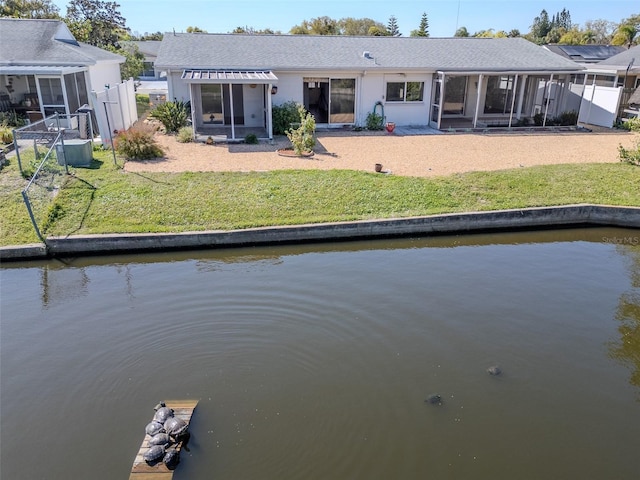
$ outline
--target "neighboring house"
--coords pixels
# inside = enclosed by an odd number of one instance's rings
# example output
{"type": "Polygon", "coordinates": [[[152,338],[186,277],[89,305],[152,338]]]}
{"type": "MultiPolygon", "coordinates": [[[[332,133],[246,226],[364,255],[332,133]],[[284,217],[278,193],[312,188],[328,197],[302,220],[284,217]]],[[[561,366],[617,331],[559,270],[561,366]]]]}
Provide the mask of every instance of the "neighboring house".
{"type": "Polygon", "coordinates": [[[601,61],[596,64],[588,66],[587,71],[588,76],[586,83],[589,84],[594,83],[599,86],[633,88],[637,87],[640,82],[640,46],[636,46],[629,49],[623,49],[623,51],[615,55],[601,61]]]}
{"type": "Polygon", "coordinates": [[[370,112],[384,113],[385,120],[403,126],[430,126],[437,129],[509,126],[531,122],[534,115],[541,114],[545,119],[562,113],[568,98],[571,75],[582,72],[581,66],[521,38],[452,38],[205,34],[168,34],[164,36],[156,61],[156,69],[167,70],[168,98],[191,101],[194,129],[201,134],[224,126],[233,139],[241,127],[263,128],[268,139],[272,137],[271,117],[272,105],[292,101],[299,102],[314,115],[318,125],[327,127],[364,126],[370,112]]]}
{"type": "MultiPolygon", "coordinates": [[[[619,102],[618,109],[618,117],[625,117],[625,110],[629,110],[629,101],[634,92],[640,88],[640,46],[635,46],[607,59],[600,62],[588,68],[588,77],[586,83],[589,84],[593,82],[597,85],[608,87],[622,87],[623,89],[619,102]]],[[[632,112],[633,116],[638,113],[632,112]]]]}
{"type": "Polygon", "coordinates": [[[143,65],[143,72],[140,77],[148,80],[164,78],[163,72],[155,71],[155,63],[158,53],[160,47],[161,41],[150,40],[148,41],[129,41],[121,42],[123,47],[133,46],[137,47],[139,52],[144,56],[143,65]]]}
{"type": "Polygon", "coordinates": [[[626,50],[624,46],[600,45],[568,45],[550,44],[542,47],[563,57],[573,61],[581,65],[586,66],[603,61],[626,50]]]}
{"type": "Polygon", "coordinates": [[[120,84],[120,64],[124,62],[124,57],[78,41],[73,36],[63,21],[0,18],[0,110],[25,114],[31,112],[40,115],[48,116],[56,112],[68,115],[77,111],[82,105],[91,104],[91,96],[89,92],[93,90],[104,90],[105,86],[120,84]]]}

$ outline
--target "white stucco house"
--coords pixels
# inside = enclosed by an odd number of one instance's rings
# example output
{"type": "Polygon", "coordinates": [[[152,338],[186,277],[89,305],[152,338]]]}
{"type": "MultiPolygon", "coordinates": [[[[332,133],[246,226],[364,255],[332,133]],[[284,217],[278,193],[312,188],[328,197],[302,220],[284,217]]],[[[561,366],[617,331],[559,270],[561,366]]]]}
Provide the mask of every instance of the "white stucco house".
{"type": "Polygon", "coordinates": [[[115,85],[121,83],[120,64],[126,61],[123,57],[90,45],[76,41],[67,27],[62,21],[0,18],[0,111],[15,111],[21,114],[27,113],[46,117],[56,112],[67,115],[74,113],[84,104],[92,105],[90,92],[94,90],[104,90],[106,85],[115,85]]]}
{"type": "Polygon", "coordinates": [[[154,67],[167,71],[168,99],[191,101],[195,131],[205,133],[213,127],[225,127],[233,139],[243,127],[262,128],[266,138],[272,138],[271,117],[272,106],[289,101],[299,102],[315,116],[316,123],[322,127],[364,126],[369,112],[383,113],[385,121],[407,126],[430,126],[434,128],[484,128],[496,125],[507,126],[528,122],[537,114],[545,120],[564,111],[572,76],[584,70],[581,66],[520,38],[452,38],[202,34],[166,33],[162,41],[154,67]]]}

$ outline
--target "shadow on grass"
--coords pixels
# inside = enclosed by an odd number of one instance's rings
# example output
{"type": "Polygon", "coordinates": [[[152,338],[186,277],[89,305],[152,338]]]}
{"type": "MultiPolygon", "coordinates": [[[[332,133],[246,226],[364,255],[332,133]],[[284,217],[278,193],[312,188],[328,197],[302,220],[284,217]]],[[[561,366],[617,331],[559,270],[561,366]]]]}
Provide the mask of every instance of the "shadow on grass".
{"type": "MultiPolygon", "coordinates": [[[[79,213],[79,219],[75,228],[71,228],[61,236],[67,237],[81,230],[84,225],[86,218],[94,200],[97,187],[76,175],[72,175],[67,186],[65,187],[68,192],[71,189],[82,192],[71,196],[70,200],[72,199],[77,210],[79,213]],[[84,209],[80,210],[83,202],[85,204],[84,209]],[[88,191],[88,195],[83,193],[88,191]]],[[[94,161],[102,165],[102,162],[94,159],[94,161]]]]}
{"type": "Polygon", "coordinates": [[[170,183],[171,182],[160,181],[158,180],[145,175],[139,172],[133,172],[127,171],[126,173],[130,175],[134,175],[142,178],[151,182],[158,184],[169,185],[170,183]]]}
{"type": "Polygon", "coordinates": [[[103,160],[99,160],[95,158],[92,158],[91,162],[89,165],[85,166],[74,166],[74,168],[88,169],[93,170],[97,170],[101,168],[104,163],[104,161],[103,160]]]}

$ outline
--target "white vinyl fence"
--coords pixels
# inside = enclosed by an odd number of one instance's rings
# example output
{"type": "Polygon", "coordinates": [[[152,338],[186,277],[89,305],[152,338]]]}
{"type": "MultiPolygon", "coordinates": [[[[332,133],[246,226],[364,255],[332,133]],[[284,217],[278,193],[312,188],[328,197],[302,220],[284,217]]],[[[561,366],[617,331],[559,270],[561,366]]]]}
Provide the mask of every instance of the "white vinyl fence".
{"type": "Polygon", "coordinates": [[[622,87],[608,87],[589,85],[585,85],[580,108],[578,122],[582,123],[612,128],[615,122],[622,92],[622,87]]]}
{"type": "Polygon", "coordinates": [[[115,134],[115,132],[129,129],[138,120],[135,96],[134,80],[130,79],[102,91],[97,92],[93,91],[91,93],[94,109],[102,144],[106,146],[110,146],[110,140],[115,134]]]}

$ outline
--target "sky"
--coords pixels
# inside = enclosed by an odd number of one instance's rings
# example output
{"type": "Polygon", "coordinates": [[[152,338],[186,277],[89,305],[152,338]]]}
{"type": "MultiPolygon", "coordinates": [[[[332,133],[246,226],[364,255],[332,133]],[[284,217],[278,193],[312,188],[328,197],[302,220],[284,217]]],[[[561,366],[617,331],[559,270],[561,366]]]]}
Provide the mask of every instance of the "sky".
{"type": "MultiPolygon", "coordinates": [[[[370,18],[386,26],[390,17],[395,16],[401,33],[406,37],[413,30],[418,28],[423,11],[428,15],[430,37],[452,37],[457,28],[464,26],[471,33],[492,28],[496,31],[518,29],[523,35],[529,31],[534,18],[545,8],[550,17],[564,8],[568,9],[573,23],[583,24],[589,20],[602,19],[617,22],[633,14],[640,14],[640,2],[633,0],[440,0],[419,1],[399,0],[176,0],[116,0],[120,5],[120,11],[132,32],[138,34],[157,32],[183,32],[191,25],[212,33],[229,33],[237,27],[251,27],[257,30],[269,29],[286,33],[294,26],[316,17],[327,16],[336,20],[347,17],[360,18],[370,18]]],[[[64,17],[69,2],[64,0],[53,0],[64,17]]]]}

